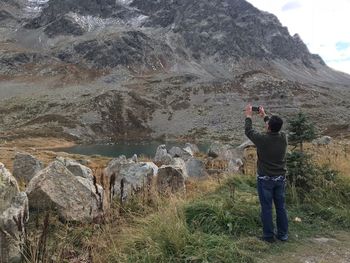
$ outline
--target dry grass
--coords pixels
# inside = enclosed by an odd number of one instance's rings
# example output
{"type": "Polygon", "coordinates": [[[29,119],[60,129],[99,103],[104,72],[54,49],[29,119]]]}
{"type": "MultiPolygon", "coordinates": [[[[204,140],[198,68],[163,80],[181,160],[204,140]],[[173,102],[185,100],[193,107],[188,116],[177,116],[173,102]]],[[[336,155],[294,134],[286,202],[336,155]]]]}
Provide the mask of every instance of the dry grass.
{"type": "Polygon", "coordinates": [[[201,180],[191,179],[186,182],[186,198],[189,200],[197,198],[206,194],[207,193],[215,191],[221,184],[221,182],[227,178],[228,174],[221,174],[221,175],[214,177],[210,177],[201,180]]]}
{"type": "Polygon", "coordinates": [[[344,140],[342,141],[336,141],[329,145],[321,146],[317,146],[310,144],[306,144],[306,150],[313,155],[313,159],[317,164],[321,165],[327,165],[331,168],[338,171],[345,176],[350,176],[350,140],[344,140]]]}
{"type": "Polygon", "coordinates": [[[134,242],[144,243],[143,245],[153,246],[151,235],[161,235],[165,233],[170,236],[173,236],[174,240],[178,239],[178,235],[186,229],[183,225],[184,220],[180,217],[182,216],[178,208],[182,206],[185,202],[184,198],[177,196],[171,196],[166,203],[160,200],[156,209],[147,216],[141,216],[136,213],[128,213],[127,218],[121,218],[116,222],[104,225],[101,232],[100,230],[92,241],[95,245],[92,251],[94,262],[104,263],[107,262],[119,262],[118,260],[123,259],[123,262],[127,262],[127,258],[123,253],[131,250],[129,241],[131,236],[134,242]],[[153,225],[158,227],[152,229],[147,227],[150,221],[155,221],[153,225]],[[161,218],[166,218],[166,221],[158,221],[161,218]],[[167,231],[158,232],[162,229],[167,229],[167,231]],[[149,239],[143,239],[149,235],[149,239]],[[136,227],[138,226],[146,226],[144,227],[136,227]],[[159,215],[163,215],[160,218],[159,215]]]}
{"type": "MultiPolygon", "coordinates": [[[[203,197],[207,194],[217,190],[228,175],[224,174],[217,178],[208,178],[201,180],[190,180],[186,182],[186,194],[181,193],[168,195],[165,197],[156,193],[152,193],[152,202],[146,205],[136,198],[141,196],[134,196],[134,200],[129,201],[123,209],[122,214],[118,203],[113,203],[112,205],[115,216],[113,220],[106,220],[109,222],[101,227],[101,231],[97,231],[94,237],[90,241],[93,246],[92,255],[95,262],[131,262],[127,255],[133,254],[133,248],[130,247],[130,240],[132,240],[133,244],[138,243],[142,246],[147,246],[158,249],[153,250],[154,255],[150,255],[150,258],[157,258],[157,253],[162,254],[163,248],[158,248],[155,240],[163,239],[165,234],[167,239],[175,242],[176,250],[181,251],[185,246],[186,238],[189,234],[186,226],[182,209],[185,204],[192,201],[203,197]]],[[[134,262],[150,262],[152,261],[141,261],[134,262]]]]}

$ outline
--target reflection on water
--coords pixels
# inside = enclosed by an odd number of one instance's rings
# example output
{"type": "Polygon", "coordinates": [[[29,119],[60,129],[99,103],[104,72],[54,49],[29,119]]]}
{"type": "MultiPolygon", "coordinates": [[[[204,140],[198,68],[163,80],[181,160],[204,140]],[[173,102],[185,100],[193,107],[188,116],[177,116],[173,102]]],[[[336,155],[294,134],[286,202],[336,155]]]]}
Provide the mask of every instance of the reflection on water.
{"type": "MultiPolygon", "coordinates": [[[[125,155],[128,158],[132,157],[136,153],[138,156],[143,155],[149,157],[154,157],[157,147],[162,144],[166,144],[168,151],[172,146],[184,147],[186,143],[174,142],[164,142],[151,141],[147,142],[123,142],[115,144],[110,145],[104,144],[80,145],[75,146],[67,148],[59,148],[54,151],[61,151],[69,153],[79,154],[86,155],[99,155],[111,157],[117,157],[121,155],[125,155]]],[[[196,144],[201,152],[206,152],[209,147],[209,144],[205,143],[196,144]]]]}

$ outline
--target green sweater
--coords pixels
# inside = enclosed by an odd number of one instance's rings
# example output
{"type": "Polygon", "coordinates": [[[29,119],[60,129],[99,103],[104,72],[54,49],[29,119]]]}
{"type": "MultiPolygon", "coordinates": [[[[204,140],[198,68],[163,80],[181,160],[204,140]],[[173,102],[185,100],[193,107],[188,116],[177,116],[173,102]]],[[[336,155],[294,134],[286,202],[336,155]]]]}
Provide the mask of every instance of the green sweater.
{"type": "MultiPolygon", "coordinates": [[[[245,133],[248,138],[254,143],[257,148],[257,154],[258,158],[257,165],[257,171],[259,175],[266,176],[278,176],[286,174],[286,164],[287,138],[286,134],[283,132],[271,132],[261,133],[257,131],[252,128],[252,122],[251,118],[246,118],[245,123],[245,133]]],[[[268,121],[268,117],[265,117],[264,121],[268,121]]]]}

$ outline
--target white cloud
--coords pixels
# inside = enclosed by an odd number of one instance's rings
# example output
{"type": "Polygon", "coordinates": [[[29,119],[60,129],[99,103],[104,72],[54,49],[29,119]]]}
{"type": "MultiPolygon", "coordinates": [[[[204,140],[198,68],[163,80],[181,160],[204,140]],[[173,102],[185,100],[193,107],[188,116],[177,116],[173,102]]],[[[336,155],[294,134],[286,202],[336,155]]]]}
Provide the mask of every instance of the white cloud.
{"type": "Polygon", "coordinates": [[[350,0],[335,0],[331,1],[325,0],[303,0],[302,3],[297,1],[275,0],[247,0],[253,5],[262,10],[267,11],[276,15],[284,26],[288,27],[289,31],[292,35],[298,33],[309,48],[310,52],[318,54],[323,58],[328,65],[338,70],[346,72],[350,74],[350,63],[343,58],[350,57],[350,48],[337,50],[337,43],[341,42],[346,43],[350,43],[350,17],[349,13],[350,7],[350,0]]]}
{"type": "Polygon", "coordinates": [[[294,9],[300,8],[301,6],[301,4],[297,1],[291,1],[293,2],[289,2],[282,6],[282,11],[288,11],[294,9]]]}

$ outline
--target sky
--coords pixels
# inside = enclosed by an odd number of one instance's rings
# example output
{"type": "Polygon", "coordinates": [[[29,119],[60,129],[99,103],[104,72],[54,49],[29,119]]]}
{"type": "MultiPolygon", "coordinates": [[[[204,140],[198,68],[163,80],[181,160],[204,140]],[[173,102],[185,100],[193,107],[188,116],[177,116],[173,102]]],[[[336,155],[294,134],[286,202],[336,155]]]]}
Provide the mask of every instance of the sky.
{"type": "Polygon", "coordinates": [[[287,27],[291,35],[298,33],[302,40],[308,46],[310,53],[318,54],[322,57],[326,64],[334,69],[350,74],[350,0],[297,0],[246,0],[259,9],[273,14],[277,16],[282,25],[287,27]]]}

